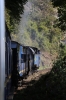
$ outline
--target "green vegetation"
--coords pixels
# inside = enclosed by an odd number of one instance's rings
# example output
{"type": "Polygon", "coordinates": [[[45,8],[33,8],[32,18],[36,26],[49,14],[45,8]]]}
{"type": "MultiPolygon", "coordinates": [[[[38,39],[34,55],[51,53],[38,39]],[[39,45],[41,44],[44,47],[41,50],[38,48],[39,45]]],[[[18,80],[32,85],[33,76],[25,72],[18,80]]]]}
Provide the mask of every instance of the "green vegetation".
{"type": "Polygon", "coordinates": [[[22,26],[20,30],[19,28],[18,37],[18,42],[22,43],[23,44],[28,45],[28,42],[30,46],[34,46],[40,48],[42,50],[47,51],[53,54],[57,52],[59,52],[59,47],[60,41],[63,35],[63,32],[57,27],[54,28],[53,26],[54,26],[56,18],[55,16],[57,16],[57,14],[55,10],[54,8],[53,10],[52,2],[51,4],[50,0],[49,1],[47,0],[33,0],[35,1],[31,1],[31,5],[29,5],[29,8],[27,5],[28,10],[31,6],[32,7],[30,12],[30,9],[29,12],[26,18],[27,20],[27,22],[24,21],[23,24],[27,23],[28,24],[24,25],[25,30],[23,32],[23,28],[22,26]],[[20,36],[20,40],[19,38],[20,36]]]}
{"type": "Polygon", "coordinates": [[[45,66],[40,66],[38,70],[41,71],[39,70],[43,70],[49,67],[45,66]]]}
{"type": "Polygon", "coordinates": [[[28,1],[26,0],[5,0],[5,7],[10,11],[8,12],[10,16],[12,19],[13,21],[13,18],[17,20],[20,20],[20,14],[22,14],[24,9],[24,6],[23,5],[28,1]]]}
{"type": "MultiPolygon", "coordinates": [[[[61,51],[60,44],[61,46],[60,41],[64,39],[65,32],[62,32],[61,29],[56,26],[56,19],[58,19],[57,8],[53,8],[53,7],[52,3],[53,2],[54,5],[58,7],[60,5],[61,5],[61,7],[58,8],[60,9],[62,7],[63,9],[62,5],[63,3],[61,4],[58,3],[58,4],[57,6],[57,1],[59,2],[60,1],[58,0],[51,0],[53,1],[51,2],[50,0],[28,0],[28,3],[27,0],[16,0],[16,2],[12,1],[14,0],[9,1],[7,0],[5,5],[6,7],[6,11],[5,16],[6,14],[6,19],[7,25],[11,33],[12,40],[15,40],[22,44],[32,46],[38,47],[41,51],[45,52],[49,52],[52,55],[57,55],[63,53],[63,47],[61,51]],[[23,12],[23,16],[22,14],[23,12]]],[[[43,57],[41,62],[44,62],[44,56],[40,56],[43,57]]],[[[64,21],[66,20],[63,17],[64,21]]],[[[60,22],[59,24],[61,25],[60,22]]],[[[62,1],[64,2],[64,0],[62,1]]]]}
{"type": "MultiPolygon", "coordinates": [[[[47,75],[42,75],[39,80],[36,81],[36,80],[29,81],[31,82],[28,84],[32,84],[29,86],[25,88],[27,89],[22,89],[21,91],[17,91],[17,93],[18,94],[14,95],[14,100],[20,100],[18,99],[22,100],[22,98],[25,100],[27,100],[27,98],[30,100],[45,100],[43,99],[50,100],[66,100],[66,56],[62,57],[64,56],[59,56],[61,57],[58,57],[56,61],[54,62],[53,67],[50,73],[45,74],[47,75]]],[[[64,49],[63,54],[64,55],[65,55],[65,49],[64,49]]],[[[66,48],[66,47],[64,47],[65,48],[66,48]]]]}
{"type": "Polygon", "coordinates": [[[56,23],[62,30],[66,30],[66,0],[61,1],[63,0],[51,0],[55,8],[56,6],[58,9],[58,16],[59,18],[57,22],[56,23]]]}
{"type": "Polygon", "coordinates": [[[60,29],[56,27],[56,28],[53,27],[55,19],[57,19],[55,17],[55,13],[51,4],[50,1],[46,1],[46,0],[45,1],[41,0],[42,1],[39,0],[38,2],[35,0],[34,3],[33,7],[34,5],[34,10],[31,15],[30,19],[28,23],[27,31],[28,31],[31,37],[31,39],[38,42],[38,47],[42,49],[43,50],[48,51],[52,53],[57,52],[59,47],[58,46],[60,40],[62,36],[62,33],[60,29]]]}
{"type": "Polygon", "coordinates": [[[55,22],[57,14],[56,9],[54,9],[51,2],[49,1],[51,0],[34,0],[28,1],[29,5],[28,4],[26,12],[28,12],[27,15],[27,16],[22,16],[21,13],[23,13],[24,8],[24,4],[25,4],[27,0],[24,1],[20,0],[19,1],[18,3],[18,0],[17,0],[14,5],[14,1],[10,0],[12,1],[9,1],[7,0],[6,5],[5,3],[6,7],[6,21],[9,29],[12,35],[12,39],[18,41],[18,42],[23,44],[26,45],[34,46],[40,48],[42,50],[47,51],[53,54],[56,53],[60,52],[59,51],[59,46],[61,38],[62,40],[63,32],[61,32],[61,28],[60,30],[56,25],[56,27],[52,27],[55,25],[55,22]],[[22,17],[26,18],[24,20],[26,21],[21,20],[24,18],[22,17]],[[19,22],[21,23],[21,26],[20,26],[19,26],[19,22]],[[20,29],[19,27],[20,27],[23,26],[25,26],[20,29]],[[24,24],[26,23],[26,25],[22,25],[24,24]],[[23,21],[22,23],[20,22],[23,21]],[[22,18],[20,18],[21,16],[22,18]]]}
{"type": "Polygon", "coordinates": [[[20,22],[21,14],[23,14],[24,8],[24,4],[28,1],[26,0],[5,0],[5,18],[6,16],[5,20],[10,31],[10,32],[14,34],[15,33],[17,33],[17,31],[16,31],[18,26],[19,20],[20,22]]]}
{"type": "MultiPolygon", "coordinates": [[[[18,94],[17,94],[14,96],[14,100],[43,100],[46,99],[46,100],[66,100],[66,46],[63,45],[63,44],[60,43],[64,35],[64,32],[61,31],[61,28],[62,30],[66,30],[66,0],[64,0],[62,1],[62,0],[51,0],[52,1],[52,3],[50,2],[50,0],[31,0],[32,3],[31,3],[31,6],[32,6],[31,11],[29,12],[29,18],[27,22],[27,24],[26,27],[24,26],[24,31],[22,27],[22,30],[19,32],[19,30],[18,30],[20,28],[18,27],[19,26],[18,23],[19,23],[19,18],[21,22],[20,15],[21,15],[21,13],[23,12],[23,6],[22,5],[26,3],[26,0],[17,0],[14,2],[14,0],[12,0],[10,1],[10,0],[6,0],[6,21],[9,28],[10,29],[10,32],[14,34],[15,33],[15,38],[14,39],[23,44],[25,44],[25,45],[31,45],[31,46],[35,46],[41,49],[42,50],[44,51],[50,52],[50,54],[56,54],[57,53],[58,55],[57,59],[56,59],[56,61],[54,61],[54,63],[53,63],[53,67],[50,73],[47,74],[42,76],[38,81],[34,81],[35,80],[31,81],[31,86],[28,86],[26,89],[23,89],[24,90],[18,91],[18,94]],[[57,7],[57,8],[53,8],[52,3],[53,3],[54,6],[57,7]],[[58,7],[58,16],[57,16],[57,12],[56,12],[58,7]],[[22,1],[25,1],[23,4],[22,1]],[[57,27],[58,24],[59,28],[57,27]],[[56,21],[56,18],[58,21],[56,21]],[[17,36],[16,36],[16,33],[17,33],[17,36]],[[16,37],[18,38],[16,39],[16,37]],[[13,2],[13,5],[12,5],[13,2]]],[[[30,8],[30,4],[28,8],[30,8]]]]}

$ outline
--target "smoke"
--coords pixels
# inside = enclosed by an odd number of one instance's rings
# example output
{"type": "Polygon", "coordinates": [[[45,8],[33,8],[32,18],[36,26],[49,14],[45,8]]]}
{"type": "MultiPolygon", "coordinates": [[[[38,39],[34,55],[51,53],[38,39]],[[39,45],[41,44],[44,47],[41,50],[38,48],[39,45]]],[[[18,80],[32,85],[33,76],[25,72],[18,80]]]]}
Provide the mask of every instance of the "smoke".
{"type": "Polygon", "coordinates": [[[21,16],[21,18],[18,29],[19,29],[18,32],[18,36],[17,41],[20,43],[24,44],[25,37],[24,36],[25,31],[28,24],[28,19],[29,21],[30,14],[32,10],[32,0],[28,0],[28,1],[24,6],[24,12],[21,16]]]}

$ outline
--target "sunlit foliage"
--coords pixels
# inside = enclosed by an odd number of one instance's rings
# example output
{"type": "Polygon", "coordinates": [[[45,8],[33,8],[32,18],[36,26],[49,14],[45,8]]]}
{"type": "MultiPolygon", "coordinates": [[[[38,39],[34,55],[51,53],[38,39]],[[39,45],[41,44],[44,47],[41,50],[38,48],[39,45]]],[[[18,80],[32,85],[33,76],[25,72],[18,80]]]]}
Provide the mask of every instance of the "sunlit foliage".
{"type": "Polygon", "coordinates": [[[58,10],[58,16],[59,18],[56,24],[63,30],[66,30],[66,0],[51,0],[55,8],[56,6],[58,10]]]}

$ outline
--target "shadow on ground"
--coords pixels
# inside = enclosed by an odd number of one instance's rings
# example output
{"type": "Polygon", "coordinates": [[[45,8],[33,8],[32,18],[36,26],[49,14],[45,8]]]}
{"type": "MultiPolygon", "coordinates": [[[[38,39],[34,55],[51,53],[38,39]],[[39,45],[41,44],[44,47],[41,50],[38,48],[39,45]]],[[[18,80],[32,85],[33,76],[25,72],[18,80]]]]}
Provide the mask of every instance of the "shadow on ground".
{"type": "Polygon", "coordinates": [[[39,80],[33,80],[29,82],[28,83],[24,82],[24,85],[29,84],[25,89],[20,90],[19,89],[15,95],[14,93],[14,99],[12,100],[66,100],[66,95],[65,97],[66,93],[66,76],[62,77],[62,74],[61,73],[58,77],[58,73],[57,75],[53,73],[53,69],[52,68],[51,72],[46,74],[47,75],[42,75],[39,80]]]}

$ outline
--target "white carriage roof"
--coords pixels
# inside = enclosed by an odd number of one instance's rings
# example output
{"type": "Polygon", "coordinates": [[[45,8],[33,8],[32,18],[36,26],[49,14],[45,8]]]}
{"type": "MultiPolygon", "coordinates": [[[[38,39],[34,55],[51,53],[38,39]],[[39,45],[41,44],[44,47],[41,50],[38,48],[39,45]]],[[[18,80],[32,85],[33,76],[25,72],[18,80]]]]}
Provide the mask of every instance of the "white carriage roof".
{"type": "Polygon", "coordinates": [[[35,54],[35,52],[30,46],[29,49],[33,52],[31,53],[35,54]]]}

